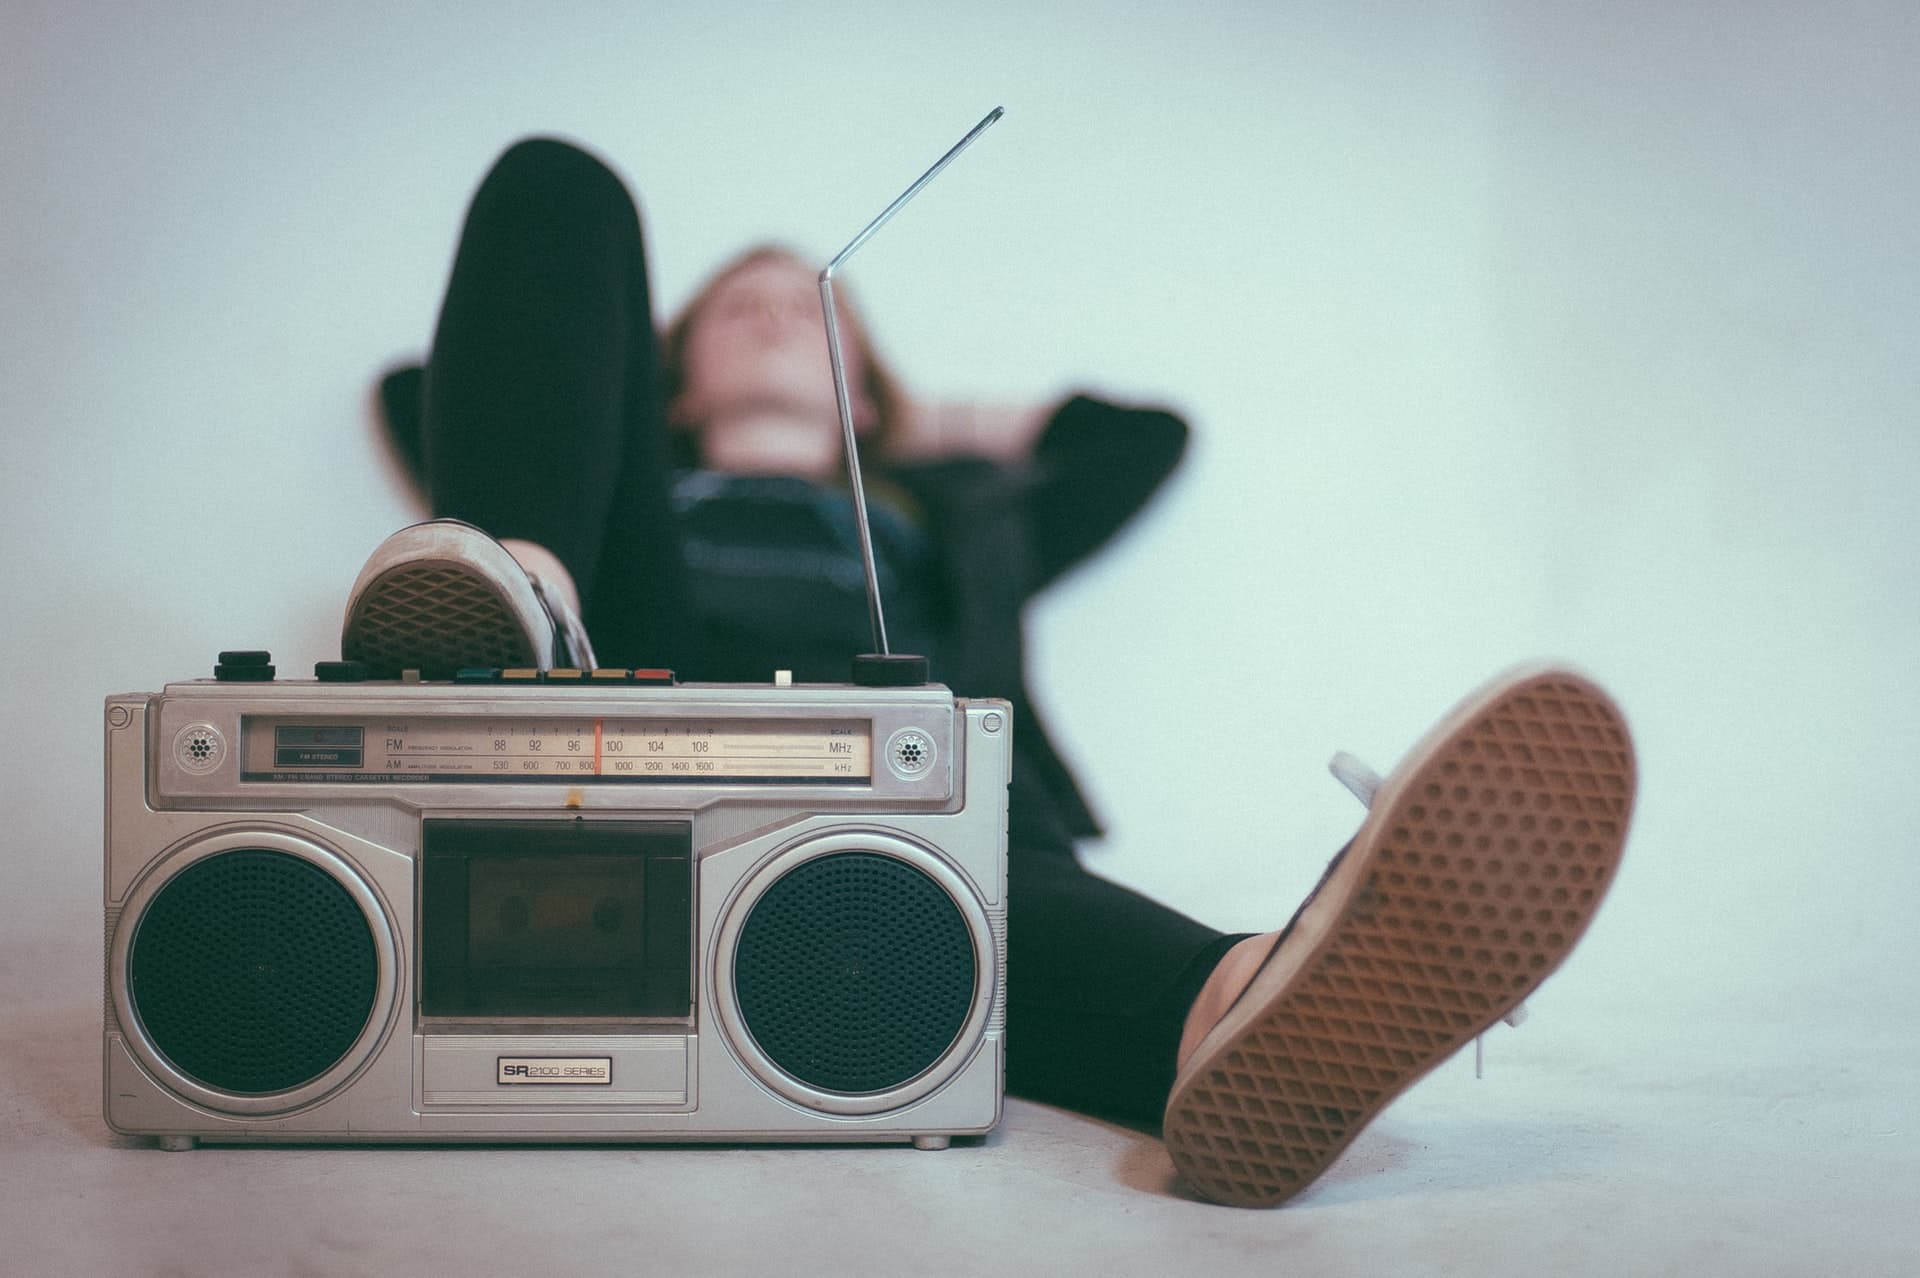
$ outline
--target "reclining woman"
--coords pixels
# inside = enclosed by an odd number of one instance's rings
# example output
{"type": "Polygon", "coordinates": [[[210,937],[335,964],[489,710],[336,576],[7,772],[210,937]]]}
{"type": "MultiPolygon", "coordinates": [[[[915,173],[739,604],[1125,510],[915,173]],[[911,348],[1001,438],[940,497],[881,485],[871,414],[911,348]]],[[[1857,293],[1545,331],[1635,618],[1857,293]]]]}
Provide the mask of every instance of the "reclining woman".
{"type": "MultiPolygon", "coordinates": [[[[1277,1203],[1310,1184],[1388,1101],[1519,1003],[1569,952],[1599,906],[1623,849],[1635,783],[1631,746],[1617,708],[1580,674],[1549,667],[1511,673],[1466,698],[1379,785],[1366,821],[1289,924],[1269,934],[1224,934],[1083,868],[1074,846],[1100,829],[1026,688],[1021,627],[1025,602],[1103,545],[1149,499],[1180,459],[1188,429],[1175,416],[1073,397],[1034,421],[1016,457],[917,456],[905,446],[903,400],[850,309],[839,318],[893,647],[929,656],[934,677],[961,695],[1009,698],[1017,725],[1009,800],[1008,1090],[1015,1095],[1159,1129],[1189,1188],[1238,1206],[1277,1203]]],[[[872,646],[815,272],[789,252],[759,248],[719,270],[662,335],[655,328],[639,215],[625,185],[599,160],[567,143],[535,138],[508,148],[473,197],[425,370],[386,380],[389,423],[436,516],[383,542],[355,583],[343,627],[343,657],[444,678],[465,666],[666,666],[688,680],[764,682],[779,668],[804,681],[844,682],[850,655],[872,646]],[[452,569],[476,603],[457,625],[407,587],[410,573],[452,569]]]]}

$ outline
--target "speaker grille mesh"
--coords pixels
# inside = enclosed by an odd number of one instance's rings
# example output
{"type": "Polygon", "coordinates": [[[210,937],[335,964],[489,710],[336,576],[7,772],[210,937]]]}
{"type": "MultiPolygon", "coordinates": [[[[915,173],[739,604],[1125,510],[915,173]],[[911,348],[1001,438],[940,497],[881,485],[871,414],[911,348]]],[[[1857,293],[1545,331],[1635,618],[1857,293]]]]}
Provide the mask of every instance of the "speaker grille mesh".
{"type": "Polygon", "coordinates": [[[842,852],[815,858],[782,877],[757,900],[743,926],[735,960],[736,991],[742,1019],[761,1050],[781,1071],[822,1091],[856,1094],[897,1088],[933,1066],[954,1042],[967,1020],[975,992],[975,958],[968,928],[955,902],[936,881],[903,861],[870,852],[842,852]]]}
{"type": "Polygon", "coordinates": [[[139,921],[128,962],[130,1002],[154,1047],[179,1071],[210,1089],[237,1094],[277,1093],[305,1084],[331,1069],[347,1052],[366,1026],[376,999],[378,968],[373,931],[350,893],[322,869],[299,857],[262,848],[217,853],[185,869],[159,890],[139,921]]]}

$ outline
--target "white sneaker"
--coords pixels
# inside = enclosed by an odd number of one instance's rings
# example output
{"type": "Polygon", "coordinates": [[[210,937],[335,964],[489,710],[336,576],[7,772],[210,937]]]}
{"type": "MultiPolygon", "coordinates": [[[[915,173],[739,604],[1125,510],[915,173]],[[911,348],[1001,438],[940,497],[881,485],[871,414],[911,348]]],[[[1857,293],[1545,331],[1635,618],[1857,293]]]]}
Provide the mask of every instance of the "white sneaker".
{"type": "Polygon", "coordinates": [[[426,679],[449,679],[466,668],[592,668],[596,661],[584,628],[564,594],[525,570],[505,547],[478,528],[457,520],[443,519],[412,525],[391,535],[373,552],[352,587],[342,629],[342,658],[367,663],[375,677],[391,678],[415,669],[426,679]]]}
{"type": "Polygon", "coordinates": [[[1368,818],[1245,990],[1181,1064],[1163,1120],[1162,1139],[1189,1187],[1215,1202],[1244,1206],[1276,1205],[1312,1183],[1394,1097],[1520,1004],[1570,954],[1612,884],[1624,847],[1637,783],[1627,726],[1607,694],[1583,677],[1564,669],[1538,668],[1507,674],[1468,698],[1430,732],[1383,783],[1349,768],[1357,791],[1371,800],[1368,818]]]}

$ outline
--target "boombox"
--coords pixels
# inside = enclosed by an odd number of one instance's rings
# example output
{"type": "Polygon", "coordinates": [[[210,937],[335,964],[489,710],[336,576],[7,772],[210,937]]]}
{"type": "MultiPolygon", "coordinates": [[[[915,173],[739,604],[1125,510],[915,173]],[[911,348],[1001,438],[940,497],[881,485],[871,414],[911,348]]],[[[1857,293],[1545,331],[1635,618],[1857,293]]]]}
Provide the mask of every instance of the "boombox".
{"type": "Polygon", "coordinates": [[[1003,1087],[1006,827],[1012,722],[1004,701],[958,699],[940,686],[643,684],[629,671],[492,673],[487,682],[271,680],[271,668],[235,656],[223,676],[106,700],[104,1109],[111,1128],[185,1149],[198,1141],[907,1141],[929,1148],[997,1124],[1003,1087]]]}
{"type": "Polygon", "coordinates": [[[680,685],[663,671],[474,670],[451,682],[367,679],[354,662],[322,663],[312,681],[277,681],[266,653],[224,653],[213,678],[106,701],[104,1086],[109,1126],[184,1149],[199,1141],[904,1141],[935,1148],[998,1123],[1004,1079],[1007,827],[1012,725],[1006,701],[958,698],[927,679],[925,659],[889,651],[831,283],[834,270],[1001,114],[997,107],[820,272],[820,292],[875,643],[844,685],[680,685]]]}

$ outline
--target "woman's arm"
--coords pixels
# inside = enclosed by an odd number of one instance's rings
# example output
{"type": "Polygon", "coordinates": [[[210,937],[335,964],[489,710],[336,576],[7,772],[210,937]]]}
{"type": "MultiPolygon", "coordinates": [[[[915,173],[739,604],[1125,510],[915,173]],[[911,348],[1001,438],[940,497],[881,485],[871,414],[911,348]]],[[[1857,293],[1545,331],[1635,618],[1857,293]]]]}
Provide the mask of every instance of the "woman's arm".
{"type": "Polygon", "coordinates": [[[1101,547],[1140,510],[1176,467],[1188,442],[1189,428],[1179,417],[1162,410],[1121,407],[1085,396],[1075,396],[1059,407],[1047,421],[1033,449],[1027,502],[1032,538],[1032,591],[1038,591],[1101,547]]]}

